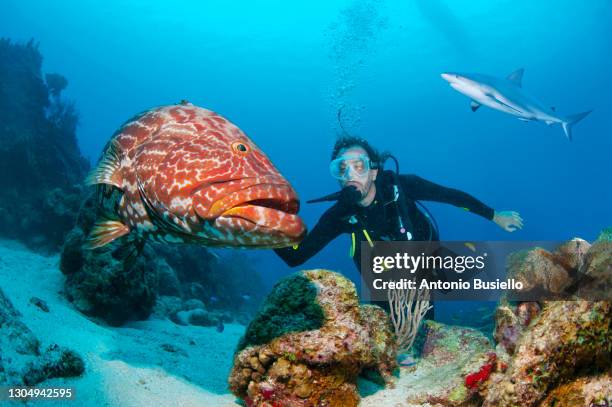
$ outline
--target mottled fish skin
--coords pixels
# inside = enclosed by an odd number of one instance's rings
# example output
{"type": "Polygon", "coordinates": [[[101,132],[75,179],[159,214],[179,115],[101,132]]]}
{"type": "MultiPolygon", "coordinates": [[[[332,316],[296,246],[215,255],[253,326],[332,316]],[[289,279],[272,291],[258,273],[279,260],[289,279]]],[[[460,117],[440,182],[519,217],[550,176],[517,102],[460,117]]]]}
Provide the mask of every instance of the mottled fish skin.
{"type": "MultiPolygon", "coordinates": [[[[121,223],[113,223],[113,232],[124,225],[133,233],[142,238],[171,243],[185,242],[221,247],[271,248],[284,247],[300,243],[306,232],[305,225],[297,215],[299,203],[296,193],[267,157],[240,129],[223,117],[213,112],[187,103],[156,108],[139,115],[122,126],[109,142],[98,168],[91,177],[89,183],[113,185],[123,191],[116,214],[121,223]]],[[[93,242],[92,247],[102,246],[120,235],[109,240],[93,242]]],[[[99,229],[105,233],[107,227],[99,229]]]]}

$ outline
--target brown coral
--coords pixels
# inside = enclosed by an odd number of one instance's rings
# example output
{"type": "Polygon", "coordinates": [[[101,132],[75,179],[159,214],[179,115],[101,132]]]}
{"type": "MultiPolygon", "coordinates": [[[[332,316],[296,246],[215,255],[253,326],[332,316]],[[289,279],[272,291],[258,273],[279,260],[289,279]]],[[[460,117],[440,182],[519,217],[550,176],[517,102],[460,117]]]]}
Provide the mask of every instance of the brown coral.
{"type": "Polygon", "coordinates": [[[552,253],[538,247],[525,251],[520,251],[509,256],[507,266],[509,277],[523,284],[521,300],[537,298],[552,300],[566,300],[575,297],[590,300],[612,300],[612,241],[601,239],[597,241],[592,245],[581,239],[575,238],[562,244],[552,253]]]}
{"type": "Polygon", "coordinates": [[[605,300],[610,301],[612,294],[612,241],[606,240],[601,240],[594,243],[584,257],[584,261],[579,276],[581,280],[579,286],[577,294],[578,297],[589,300],[605,300]]]}
{"type": "Polygon", "coordinates": [[[536,248],[515,253],[509,256],[507,265],[509,277],[514,279],[518,282],[522,283],[523,287],[522,293],[535,292],[541,291],[560,296],[566,293],[566,289],[572,284],[572,279],[569,271],[563,266],[567,263],[562,261],[555,255],[541,248],[536,248]]]}

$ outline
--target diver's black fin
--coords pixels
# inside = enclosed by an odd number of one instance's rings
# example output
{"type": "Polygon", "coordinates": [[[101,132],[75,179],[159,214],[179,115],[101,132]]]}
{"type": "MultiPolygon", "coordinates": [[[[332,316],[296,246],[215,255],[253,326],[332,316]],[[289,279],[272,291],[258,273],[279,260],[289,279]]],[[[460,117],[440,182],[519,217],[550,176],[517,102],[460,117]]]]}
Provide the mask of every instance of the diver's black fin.
{"type": "Polygon", "coordinates": [[[472,100],[470,103],[470,107],[472,111],[472,112],[476,112],[481,106],[482,105],[472,100]]]}

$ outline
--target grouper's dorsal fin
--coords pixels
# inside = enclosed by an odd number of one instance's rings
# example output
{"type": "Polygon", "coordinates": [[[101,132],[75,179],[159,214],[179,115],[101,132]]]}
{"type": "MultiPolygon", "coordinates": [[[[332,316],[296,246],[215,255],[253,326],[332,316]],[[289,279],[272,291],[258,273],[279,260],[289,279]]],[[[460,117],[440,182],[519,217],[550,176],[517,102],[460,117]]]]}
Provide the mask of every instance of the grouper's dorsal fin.
{"type": "Polygon", "coordinates": [[[106,184],[115,186],[120,189],[122,188],[122,180],[120,172],[121,161],[120,152],[120,146],[116,140],[112,140],[109,146],[106,150],[102,158],[95,169],[86,177],[85,181],[86,185],[106,184]]]}
{"type": "Polygon", "coordinates": [[[521,68],[511,73],[506,79],[513,83],[519,87],[522,87],[522,79],[524,72],[524,68],[521,68]]]}

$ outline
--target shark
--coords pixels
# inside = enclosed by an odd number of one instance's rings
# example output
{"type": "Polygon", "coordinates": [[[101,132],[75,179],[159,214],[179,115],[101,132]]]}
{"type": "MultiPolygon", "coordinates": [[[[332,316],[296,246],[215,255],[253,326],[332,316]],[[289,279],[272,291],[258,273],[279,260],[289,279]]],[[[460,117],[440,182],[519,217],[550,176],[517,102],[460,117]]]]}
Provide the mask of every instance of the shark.
{"type": "Polygon", "coordinates": [[[471,98],[470,108],[474,113],[483,105],[515,116],[520,120],[528,122],[533,121],[540,121],[549,125],[560,124],[563,129],[568,140],[572,141],[572,127],[588,115],[592,110],[576,114],[564,115],[559,114],[554,107],[548,107],[524,91],[522,87],[522,80],[525,69],[521,68],[513,72],[505,78],[498,78],[483,74],[442,73],[441,77],[448,82],[453,89],[471,98]]]}

